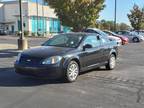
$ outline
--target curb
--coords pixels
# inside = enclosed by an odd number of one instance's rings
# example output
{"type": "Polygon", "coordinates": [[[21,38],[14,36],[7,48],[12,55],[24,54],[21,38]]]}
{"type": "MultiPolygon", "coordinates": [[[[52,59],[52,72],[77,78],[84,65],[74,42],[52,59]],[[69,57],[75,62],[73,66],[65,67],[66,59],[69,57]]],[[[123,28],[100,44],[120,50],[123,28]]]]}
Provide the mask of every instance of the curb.
{"type": "Polygon", "coordinates": [[[17,45],[13,44],[0,44],[0,50],[6,50],[13,49],[17,49],[17,45]]]}

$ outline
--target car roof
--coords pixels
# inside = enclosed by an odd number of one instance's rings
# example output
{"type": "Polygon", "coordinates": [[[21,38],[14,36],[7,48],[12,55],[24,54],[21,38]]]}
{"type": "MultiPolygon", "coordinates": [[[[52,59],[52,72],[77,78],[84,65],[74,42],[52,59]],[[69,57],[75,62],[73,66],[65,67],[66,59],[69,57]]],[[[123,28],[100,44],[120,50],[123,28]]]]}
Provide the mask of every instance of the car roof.
{"type": "MultiPolygon", "coordinates": [[[[91,35],[98,35],[96,33],[92,33],[80,32],[71,32],[69,33],[62,33],[60,34],[69,35],[80,35],[84,36],[91,35]]],[[[59,33],[58,35],[60,35],[59,33]]]]}
{"type": "Polygon", "coordinates": [[[89,29],[97,31],[100,29],[94,28],[86,28],[89,29]]]}

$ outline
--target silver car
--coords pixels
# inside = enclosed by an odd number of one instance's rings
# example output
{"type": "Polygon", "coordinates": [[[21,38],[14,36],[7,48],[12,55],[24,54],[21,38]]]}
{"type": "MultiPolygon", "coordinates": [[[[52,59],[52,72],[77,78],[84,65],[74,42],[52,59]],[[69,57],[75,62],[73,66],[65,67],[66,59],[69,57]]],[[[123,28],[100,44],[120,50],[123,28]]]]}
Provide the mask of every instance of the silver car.
{"type": "Polygon", "coordinates": [[[140,35],[144,37],[144,31],[142,30],[140,31],[135,31],[131,32],[134,33],[138,35],[140,35]]]}
{"type": "Polygon", "coordinates": [[[135,42],[139,42],[144,41],[144,37],[141,35],[139,35],[135,33],[128,31],[117,31],[116,33],[120,35],[126,36],[129,40],[130,41],[135,42]]]}

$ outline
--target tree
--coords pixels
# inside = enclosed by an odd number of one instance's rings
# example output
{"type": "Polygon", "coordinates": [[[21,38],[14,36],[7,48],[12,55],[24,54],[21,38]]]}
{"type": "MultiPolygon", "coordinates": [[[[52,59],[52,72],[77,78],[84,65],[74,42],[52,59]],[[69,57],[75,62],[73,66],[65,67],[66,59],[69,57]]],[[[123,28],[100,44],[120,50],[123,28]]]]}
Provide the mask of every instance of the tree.
{"type": "Polygon", "coordinates": [[[111,29],[111,25],[108,21],[104,20],[101,20],[101,29],[106,30],[104,29],[110,30],[111,29]]]}
{"type": "Polygon", "coordinates": [[[144,21],[144,8],[141,9],[141,8],[138,7],[140,6],[134,5],[133,8],[128,15],[129,21],[130,21],[132,26],[134,29],[134,30],[138,30],[143,29],[144,21]]]}
{"type": "Polygon", "coordinates": [[[90,27],[94,27],[96,24],[96,19],[100,18],[99,17],[99,13],[102,9],[103,11],[104,5],[104,1],[106,0],[46,0],[51,7],[55,9],[55,12],[59,18],[62,24],[62,25],[72,27],[74,31],[79,31],[86,28],[92,26],[90,27]]]}
{"type": "MultiPolygon", "coordinates": [[[[115,30],[114,25],[114,21],[110,21],[103,20],[99,21],[99,23],[98,28],[103,30],[107,30],[114,31],[115,30]]],[[[117,30],[129,30],[130,28],[131,27],[124,23],[118,23],[116,24],[117,28],[116,26],[117,30]]]]}
{"type": "Polygon", "coordinates": [[[130,29],[130,25],[129,27],[128,25],[124,23],[121,23],[118,25],[120,30],[129,30],[130,29]]]}

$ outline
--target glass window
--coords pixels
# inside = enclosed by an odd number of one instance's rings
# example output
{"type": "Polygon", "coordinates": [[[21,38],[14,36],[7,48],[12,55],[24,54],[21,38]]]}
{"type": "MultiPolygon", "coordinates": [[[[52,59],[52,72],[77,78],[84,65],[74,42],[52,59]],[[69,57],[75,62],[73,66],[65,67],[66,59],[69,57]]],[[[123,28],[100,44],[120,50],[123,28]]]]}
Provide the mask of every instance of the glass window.
{"type": "Polygon", "coordinates": [[[45,46],[51,46],[64,47],[68,47],[73,48],[77,47],[84,36],[76,34],[60,34],[62,35],[57,35],[50,39],[42,45],[45,46]]]}
{"type": "Polygon", "coordinates": [[[91,47],[96,47],[100,46],[100,40],[96,37],[98,36],[88,36],[84,41],[84,45],[88,44],[91,45],[93,46],[91,47]]]}
{"type": "Polygon", "coordinates": [[[124,33],[120,32],[117,32],[117,34],[122,35],[124,33]]]}
{"type": "Polygon", "coordinates": [[[84,32],[90,33],[94,33],[99,34],[97,31],[89,29],[85,30],[84,32]]]}
{"type": "Polygon", "coordinates": [[[105,44],[109,42],[110,40],[110,39],[106,37],[103,37],[101,38],[102,44],[105,44]]]}

